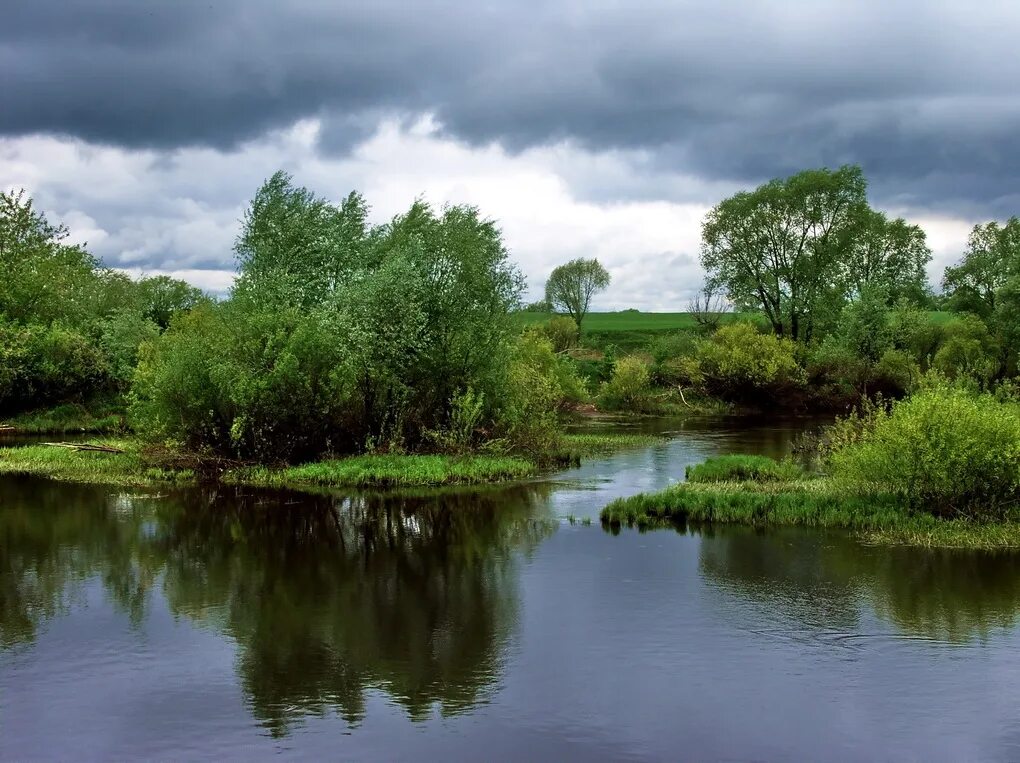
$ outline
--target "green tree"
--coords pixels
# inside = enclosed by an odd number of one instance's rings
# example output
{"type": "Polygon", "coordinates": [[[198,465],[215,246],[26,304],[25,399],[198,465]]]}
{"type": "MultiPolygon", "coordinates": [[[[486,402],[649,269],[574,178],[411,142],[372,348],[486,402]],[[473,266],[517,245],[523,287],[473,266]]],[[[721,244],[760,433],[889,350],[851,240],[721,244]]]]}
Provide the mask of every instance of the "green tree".
{"type": "Polygon", "coordinates": [[[47,324],[58,319],[79,327],[96,318],[103,285],[99,264],[83,247],[66,243],[69,234],[65,226],[50,224],[43,214],[35,210],[32,199],[22,191],[0,193],[0,315],[19,323],[36,322],[47,324]]]}
{"type": "Polygon", "coordinates": [[[975,226],[969,236],[967,248],[959,265],[946,268],[943,284],[949,297],[948,306],[957,312],[972,312],[985,319],[990,318],[996,307],[996,294],[1011,278],[1020,276],[1020,218],[1013,217],[1003,225],[993,221],[975,226]]]}
{"type": "Polygon", "coordinates": [[[595,294],[606,289],[610,282],[610,275],[597,259],[589,259],[577,258],[553,270],[546,284],[546,300],[554,310],[567,313],[576,323],[580,332],[583,320],[589,309],[591,300],[595,294]]]}
{"type": "Polygon", "coordinates": [[[885,214],[871,209],[861,211],[860,216],[846,232],[849,239],[848,258],[842,263],[845,269],[849,297],[855,298],[866,290],[882,289],[885,293],[887,304],[891,305],[904,298],[919,303],[929,300],[925,269],[932,256],[924,232],[919,226],[907,224],[903,219],[889,220],[885,214]]]}
{"type": "Polygon", "coordinates": [[[276,173],[259,189],[245,214],[242,229],[235,246],[240,275],[235,289],[236,293],[251,293],[261,300],[272,300],[272,304],[296,305],[307,307],[334,299],[339,288],[347,283],[353,274],[364,269],[368,246],[366,221],[368,208],[362,197],[353,192],[337,207],[302,187],[295,187],[289,175],[281,171],[276,173]]]}
{"type": "Polygon", "coordinates": [[[850,258],[852,235],[867,213],[866,182],[859,166],[844,166],[837,170],[809,170],[785,179],[775,179],[749,192],[741,192],[717,204],[704,221],[701,261],[709,275],[708,286],[724,288],[733,304],[752,306],[763,311],[776,335],[808,342],[821,318],[836,315],[846,296],[845,264],[850,258]]]}
{"type": "Polygon", "coordinates": [[[186,282],[164,275],[142,278],[136,285],[141,314],[164,330],[168,327],[172,318],[177,314],[191,309],[208,299],[202,291],[186,282]]]}

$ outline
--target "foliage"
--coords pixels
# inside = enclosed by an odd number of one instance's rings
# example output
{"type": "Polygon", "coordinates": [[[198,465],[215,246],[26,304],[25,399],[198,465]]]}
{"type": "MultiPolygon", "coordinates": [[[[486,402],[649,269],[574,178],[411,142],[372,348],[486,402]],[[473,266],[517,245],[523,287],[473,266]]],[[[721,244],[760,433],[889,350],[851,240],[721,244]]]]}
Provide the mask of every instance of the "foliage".
{"type": "Polygon", "coordinates": [[[98,262],[81,247],[65,243],[69,233],[65,227],[51,225],[43,215],[35,210],[31,199],[27,198],[24,191],[0,193],[0,315],[16,323],[35,322],[46,325],[57,320],[68,325],[83,326],[96,318],[101,294],[107,273],[100,270],[98,262]]]}
{"type": "Polygon", "coordinates": [[[94,343],[81,334],[58,323],[47,327],[36,325],[19,326],[0,323],[0,412],[10,413],[36,406],[71,401],[81,402],[106,385],[110,372],[106,359],[94,343]]]}
{"type": "Polygon", "coordinates": [[[611,379],[603,385],[599,395],[599,406],[606,410],[641,410],[650,391],[650,373],[647,364],[639,358],[631,356],[619,359],[615,364],[611,379]]]}
{"type": "Polygon", "coordinates": [[[577,346],[579,335],[577,324],[572,318],[566,316],[555,316],[541,326],[541,330],[551,344],[554,352],[560,353],[577,346]]]}
{"type": "Polygon", "coordinates": [[[950,379],[967,379],[984,386],[988,384],[996,373],[998,368],[998,349],[995,341],[987,327],[977,316],[969,314],[956,317],[942,326],[942,343],[932,359],[932,367],[950,379]]]}
{"type": "Polygon", "coordinates": [[[653,360],[651,374],[653,383],[660,386],[684,386],[692,384],[698,385],[703,381],[699,365],[695,356],[700,339],[692,332],[678,332],[661,337],[651,342],[649,350],[653,360]]]}
{"type": "Polygon", "coordinates": [[[118,389],[127,389],[132,379],[138,358],[139,349],[143,343],[155,341],[161,331],[157,324],[140,312],[128,309],[115,311],[101,327],[100,345],[106,354],[110,368],[110,374],[118,389]]]}
{"type": "Polygon", "coordinates": [[[595,293],[605,290],[610,282],[610,275],[596,259],[577,258],[554,269],[547,280],[545,296],[546,300],[553,309],[565,312],[574,319],[580,332],[585,316],[588,312],[591,300],[595,293]]]}
{"type": "Polygon", "coordinates": [[[760,334],[752,324],[739,322],[723,326],[709,339],[698,346],[697,357],[706,388],[713,394],[727,401],[740,402],[752,402],[791,391],[802,384],[802,373],[797,361],[793,341],[770,334],[760,334]]]}
{"type": "Polygon", "coordinates": [[[574,396],[583,394],[583,385],[567,359],[557,357],[547,339],[534,332],[525,332],[515,344],[507,366],[495,415],[494,434],[504,439],[510,447],[532,453],[550,453],[558,450],[561,438],[557,411],[574,396]]]}
{"type": "Polygon", "coordinates": [[[164,275],[141,278],[137,284],[137,297],[139,310],[142,317],[156,325],[161,331],[166,329],[175,316],[193,309],[208,299],[201,290],[183,281],[164,275]]]}
{"type": "MultiPolygon", "coordinates": [[[[385,225],[369,229],[364,222],[367,206],[353,193],[338,208],[291,184],[288,176],[278,173],[255,195],[237,244],[240,272],[237,287],[225,304],[198,306],[147,349],[139,366],[132,410],[139,429],[150,439],[171,439],[193,449],[262,460],[288,460],[382,448],[464,447],[478,436],[514,428],[499,419],[509,389],[525,383],[511,378],[514,325],[509,313],[517,308],[523,280],[509,263],[499,230],[470,207],[447,207],[439,214],[420,201],[385,225]]],[[[554,416],[560,388],[556,386],[547,414],[554,416]]]]}
{"type": "Polygon", "coordinates": [[[879,407],[872,411],[867,422],[843,447],[837,448],[828,461],[835,479],[855,490],[871,490],[896,495],[912,509],[947,516],[1004,518],[1020,502],[1020,414],[1014,406],[1003,404],[988,395],[976,395],[946,384],[936,384],[922,389],[908,399],[894,403],[889,410],[879,407]]]}
{"type": "Polygon", "coordinates": [[[996,294],[1012,278],[1020,276],[1020,218],[1012,217],[1004,226],[994,221],[975,226],[969,236],[967,248],[959,265],[946,268],[942,284],[949,295],[948,305],[950,309],[960,312],[972,312],[985,319],[991,318],[996,306],[996,294]]]}
{"type": "Polygon", "coordinates": [[[708,287],[724,289],[732,302],[762,310],[777,335],[810,342],[817,329],[834,319],[845,302],[866,287],[884,286],[891,297],[923,288],[923,265],[930,257],[921,230],[898,220],[891,222],[867,206],[866,183],[859,167],[845,166],[835,171],[809,170],[785,179],[773,180],[749,192],[741,192],[721,202],[709,212],[703,226],[702,265],[709,274],[708,287]]]}

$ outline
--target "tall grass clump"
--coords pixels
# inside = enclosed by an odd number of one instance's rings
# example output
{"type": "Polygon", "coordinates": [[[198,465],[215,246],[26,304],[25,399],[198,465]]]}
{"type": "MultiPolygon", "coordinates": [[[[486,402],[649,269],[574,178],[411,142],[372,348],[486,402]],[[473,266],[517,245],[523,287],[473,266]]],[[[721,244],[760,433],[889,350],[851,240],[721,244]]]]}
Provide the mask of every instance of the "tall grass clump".
{"type": "Polygon", "coordinates": [[[876,491],[896,495],[909,509],[945,517],[965,517],[994,520],[1007,518],[1020,505],[1020,416],[1016,407],[986,394],[977,394],[943,383],[936,383],[887,408],[877,407],[855,427],[845,428],[846,442],[837,444],[828,459],[832,476],[847,492],[876,491]]]}
{"type": "Polygon", "coordinates": [[[788,482],[806,477],[802,468],[789,459],[780,461],[765,456],[755,455],[732,454],[712,457],[701,463],[688,466],[685,473],[687,481],[696,483],[753,481],[760,482],[788,482]]]}
{"type": "Polygon", "coordinates": [[[278,469],[251,467],[233,470],[224,476],[225,482],[263,487],[298,487],[306,485],[353,488],[471,484],[516,480],[532,476],[536,470],[535,464],[525,459],[501,456],[396,455],[375,454],[325,461],[278,469]]]}

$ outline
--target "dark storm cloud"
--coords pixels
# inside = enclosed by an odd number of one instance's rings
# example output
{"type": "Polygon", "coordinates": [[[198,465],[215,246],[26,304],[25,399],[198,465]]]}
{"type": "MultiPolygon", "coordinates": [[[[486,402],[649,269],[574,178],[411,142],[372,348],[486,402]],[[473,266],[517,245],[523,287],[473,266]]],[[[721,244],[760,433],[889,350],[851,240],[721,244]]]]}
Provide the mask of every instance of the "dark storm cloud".
{"type": "Polygon", "coordinates": [[[497,141],[512,151],[565,139],[594,150],[617,149],[638,152],[642,169],[690,172],[709,179],[751,182],[813,166],[861,162],[881,199],[909,206],[967,208],[1000,215],[1020,207],[1020,58],[1015,54],[1020,12],[1010,3],[894,2],[549,2],[268,2],[229,0],[156,4],[124,0],[16,0],[0,30],[0,71],[4,71],[0,133],[50,132],[132,147],[231,146],[307,116],[323,119],[322,150],[342,153],[371,133],[380,116],[434,113],[449,135],[476,144],[497,141]]]}

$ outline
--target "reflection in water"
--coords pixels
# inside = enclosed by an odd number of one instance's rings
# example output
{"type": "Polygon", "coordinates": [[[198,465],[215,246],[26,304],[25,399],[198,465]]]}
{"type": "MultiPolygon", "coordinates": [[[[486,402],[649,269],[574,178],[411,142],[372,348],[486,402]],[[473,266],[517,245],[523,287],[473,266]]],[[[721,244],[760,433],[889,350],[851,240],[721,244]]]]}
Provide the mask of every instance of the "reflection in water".
{"type": "Polygon", "coordinates": [[[153,581],[151,551],[141,537],[142,520],[129,499],[110,494],[107,490],[89,487],[74,487],[36,479],[5,477],[0,483],[0,649],[32,641],[41,625],[65,611],[79,597],[84,580],[99,574],[111,600],[137,624],[143,618],[146,594],[153,581]]]}
{"type": "Polygon", "coordinates": [[[238,671],[253,712],[274,734],[284,734],[295,718],[333,708],[351,723],[363,718],[366,687],[382,688],[414,718],[426,718],[435,704],[447,715],[472,706],[499,677],[502,655],[512,635],[517,615],[517,553],[530,553],[554,525],[535,514],[544,486],[466,493],[348,498],[190,491],[161,499],[115,497],[40,481],[0,480],[0,535],[4,540],[4,566],[0,575],[0,631],[5,647],[31,640],[42,623],[65,610],[85,579],[100,575],[108,596],[135,621],[142,620],[149,590],[157,580],[172,611],[227,633],[240,647],[238,671]]]}
{"type": "Polygon", "coordinates": [[[705,576],[745,599],[805,625],[848,631],[858,627],[863,605],[907,635],[957,643],[988,636],[994,628],[1013,628],[1020,617],[1020,555],[954,550],[864,547],[843,533],[824,533],[798,528],[776,529],[766,532],[745,528],[726,528],[718,532],[705,532],[713,540],[700,544],[700,569],[705,576]]]}
{"type": "Polygon", "coordinates": [[[727,450],[783,454],[799,424],[772,422],[753,430],[722,422],[689,422],[673,440],[600,458],[536,485],[412,495],[307,496],[228,489],[180,491],[161,497],[19,478],[0,478],[0,759],[205,759],[238,755],[396,759],[501,758],[513,759],[671,759],[679,748],[693,759],[874,759],[1017,759],[1020,730],[1009,711],[1020,699],[1012,681],[1020,637],[1020,557],[860,546],[845,534],[793,529],[722,528],[689,536],[625,531],[617,538],[577,524],[554,533],[554,517],[594,517],[611,497],[660,488],[681,476],[686,465],[727,450]]]}

